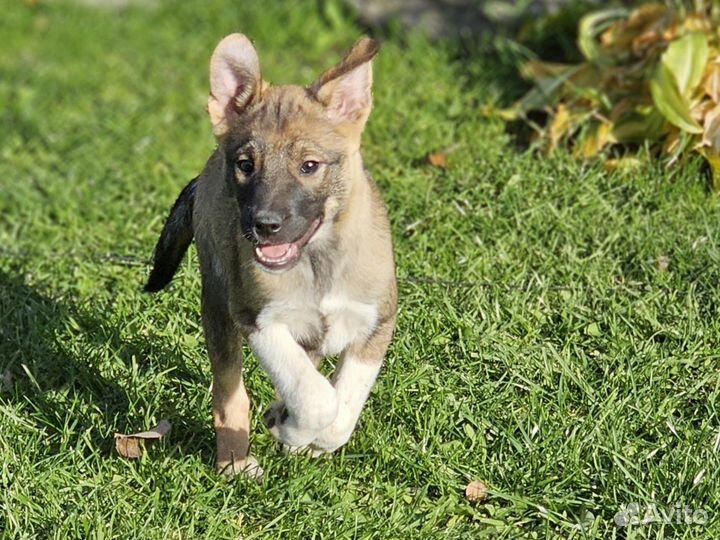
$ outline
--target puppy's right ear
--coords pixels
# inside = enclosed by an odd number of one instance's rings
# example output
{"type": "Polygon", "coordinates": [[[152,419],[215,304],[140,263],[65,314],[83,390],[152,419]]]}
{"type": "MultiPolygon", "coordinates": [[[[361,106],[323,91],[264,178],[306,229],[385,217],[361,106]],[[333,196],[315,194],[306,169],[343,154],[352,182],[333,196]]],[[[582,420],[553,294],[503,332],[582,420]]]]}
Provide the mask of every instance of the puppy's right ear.
{"type": "Polygon", "coordinates": [[[208,101],[208,112],[212,123],[215,136],[219,138],[226,134],[234,122],[243,111],[260,92],[262,87],[258,56],[256,51],[249,39],[242,34],[236,33],[227,36],[218,44],[211,58],[210,65],[210,95],[208,101]]]}

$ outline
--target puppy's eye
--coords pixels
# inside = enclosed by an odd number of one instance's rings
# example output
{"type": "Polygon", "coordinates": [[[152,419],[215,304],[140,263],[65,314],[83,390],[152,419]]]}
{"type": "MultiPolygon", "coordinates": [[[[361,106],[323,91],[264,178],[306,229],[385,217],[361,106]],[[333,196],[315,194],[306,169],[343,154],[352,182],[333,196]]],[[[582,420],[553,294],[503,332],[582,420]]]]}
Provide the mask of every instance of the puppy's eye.
{"type": "Polygon", "coordinates": [[[312,160],[308,160],[303,163],[300,168],[300,172],[303,174],[308,175],[312,174],[318,170],[319,166],[319,162],[312,160]]]}
{"type": "Polygon", "coordinates": [[[237,161],[236,165],[237,169],[245,175],[251,174],[254,170],[254,161],[248,158],[244,158],[237,161]]]}

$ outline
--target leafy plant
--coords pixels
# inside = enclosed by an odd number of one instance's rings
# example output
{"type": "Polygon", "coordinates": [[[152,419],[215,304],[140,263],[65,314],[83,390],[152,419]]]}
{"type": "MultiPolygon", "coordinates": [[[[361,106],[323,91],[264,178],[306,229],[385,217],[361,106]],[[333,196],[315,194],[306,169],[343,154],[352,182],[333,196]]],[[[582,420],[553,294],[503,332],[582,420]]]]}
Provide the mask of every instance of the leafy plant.
{"type": "Polygon", "coordinates": [[[619,167],[638,162],[634,157],[613,158],[606,150],[611,147],[645,145],[656,155],[673,164],[694,152],[700,153],[711,166],[714,188],[720,191],[720,7],[714,1],[707,5],[697,1],[693,10],[667,4],[647,3],[633,9],[618,7],[591,12],[580,20],[578,31],[578,47],[585,61],[573,65],[530,60],[521,65],[521,75],[534,82],[534,87],[511,108],[498,112],[504,119],[523,119],[533,127],[543,148],[551,153],[560,145],[569,146],[578,157],[588,158],[604,153],[609,167],[619,167]],[[529,119],[528,113],[539,110],[549,113],[547,124],[541,126],[529,119]]]}

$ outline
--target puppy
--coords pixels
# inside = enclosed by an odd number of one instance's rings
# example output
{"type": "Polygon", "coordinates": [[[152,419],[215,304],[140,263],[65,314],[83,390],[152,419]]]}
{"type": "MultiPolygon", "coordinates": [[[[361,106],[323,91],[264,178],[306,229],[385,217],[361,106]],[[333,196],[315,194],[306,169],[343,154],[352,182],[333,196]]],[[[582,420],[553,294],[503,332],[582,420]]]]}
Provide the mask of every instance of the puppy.
{"type": "Polygon", "coordinates": [[[377,186],[364,169],[360,151],[361,136],[371,110],[372,62],[380,47],[373,39],[361,38],[338,65],[322,74],[311,86],[273,86],[262,80],[257,51],[243,34],[231,34],[221,41],[211,57],[208,111],[218,145],[201,174],[184,188],[170,213],[155,250],[154,265],[145,290],[158,291],[170,281],[194,236],[202,273],[202,321],[213,372],[213,412],[217,441],[217,469],[230,475],[242,471],[257,477],[262,471],[249,452],[250,405],[242,377],[242,344],[244,338],[273,383],[279,398],[264,415],[265,423],[276,439],[291,450],[308,449],[315,455],[335,451],[349,440],[380,369],[394,330],[396,315],[396,285],[393,252],[387,212],[377,186]],[[323,357],[337,354],[341,358],[330,381],[316,369],[323,357]]]}

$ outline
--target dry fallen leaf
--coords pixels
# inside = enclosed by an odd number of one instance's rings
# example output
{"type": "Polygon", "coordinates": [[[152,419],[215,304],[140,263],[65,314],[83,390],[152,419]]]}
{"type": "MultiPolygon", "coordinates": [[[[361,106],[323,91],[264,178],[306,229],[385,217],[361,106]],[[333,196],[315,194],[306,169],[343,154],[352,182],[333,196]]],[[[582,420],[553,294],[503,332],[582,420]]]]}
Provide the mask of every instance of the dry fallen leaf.
{"type": "Polygon", "coordinates": [[[478,480],[473,480],[466,486],[465,491],[465,497],[468,501],[473,502],[479,502],[485,499],[487,495],[487,486],[482,482],[478,480]]]}
{"type": "Polygon", "coordinates": [[[447,169],[449,165],[448,155],[460,148],[463,144],[459,143],[454,143],[443,149],[434,152],[430,152],[426,154],[425,158],[428,164],[438,168],[447,169]]]}
{"type": "Polygon", "coordinates": [[[720,152],[720,103],[713,108],[714,109],[708,111],[704,119],[704,129],[703,138],[701,142],[701,146],[706,146],[711,148],[716,153],[720,152]]]}
{"type": "Polygon", "coordinates": [[[117,452],[123,457],[131,459],[139,458],[144,454],[146,441],[159,440],[168,434],[172,427],[169,421],[163,419],[154,427],[148,431],[141,432],[128,435],[117,433],[114,435],[117,452]]]}
{"type": "Polygon", "coordinates": [[[720,103],[720,56],[714,62],[708,66],[705,79],[704,88],[707,95],[716,103],[720,103]]]}
{"type": "Polygon", "coordinates": [[[125,458],[134,459],[140,458],[144,452],[144,444],[141,439],[124,436],[120,436],[116,433],[115,444],[118,454],[125,458]]]}
{"type": "Polygon", "coordinates": [[[443,152],[435,152],[431,153],[428,153],[426,157],[428,163],[433,166],[444,169],[448,168],[448,162],[447,155],[443,152]]]}

